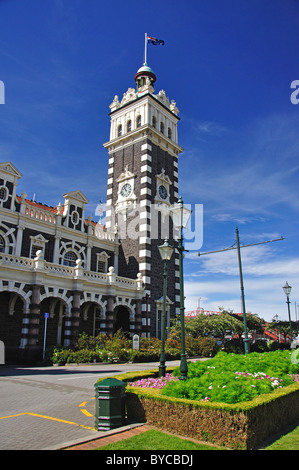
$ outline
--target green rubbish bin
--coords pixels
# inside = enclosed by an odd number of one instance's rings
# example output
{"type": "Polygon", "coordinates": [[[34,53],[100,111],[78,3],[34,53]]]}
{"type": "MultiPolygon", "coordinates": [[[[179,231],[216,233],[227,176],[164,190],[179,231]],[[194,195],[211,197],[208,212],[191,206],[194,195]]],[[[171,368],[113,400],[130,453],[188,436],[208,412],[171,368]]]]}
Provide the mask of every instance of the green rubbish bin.
{"type": "Polygon", "coordinates": [[[125,425],[125,391],[126,383],[114,378],[107,378],[95,384],[96,411],[95,420],[95,426],[98,431],[107,431],[125,425]]]}

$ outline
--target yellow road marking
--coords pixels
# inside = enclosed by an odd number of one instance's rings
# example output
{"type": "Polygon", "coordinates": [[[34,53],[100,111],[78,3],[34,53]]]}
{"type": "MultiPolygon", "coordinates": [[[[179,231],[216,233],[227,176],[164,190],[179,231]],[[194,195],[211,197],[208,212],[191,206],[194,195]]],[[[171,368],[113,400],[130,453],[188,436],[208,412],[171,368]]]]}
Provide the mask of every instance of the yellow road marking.
{"type": "Polygon", "coordinates": [[[14,417],[21,416],[27,413],[19,413],[21,414],[12,415],[1,417],[0,418],[1,419],[5,419],[14,417]]]}
{"type": "Polygon", "coordinates": [[[86,410],[84,409],[79,410],[84,414],[89,417],[90,417],[94,416],[86,410]]]}
{"type": "Polygon", "coordinates": [[[3,417],[0,417],[0,419],[4,419],[16,417],[26,415],[38,417],[45,419],[48,419],[54,421],[61,422],[67,424],[75,425],[86,429],[96,431],[94,428],[85,426],[74,422],[60,419],[43,415],[27,412],[3,417]]]}
{"type": "MultiPolygon", "coordinates": [[[[94,415],[90,413],[85,409],[81,409],[80,411],[88,417],[93,417],[94,415]]],[[[80,407],[84,407],[87,403],[87,401],[85,401],[78,405],[80,407]]],[[[92,397],[92,399],[95,399],[95,397],[92,397]]]]}

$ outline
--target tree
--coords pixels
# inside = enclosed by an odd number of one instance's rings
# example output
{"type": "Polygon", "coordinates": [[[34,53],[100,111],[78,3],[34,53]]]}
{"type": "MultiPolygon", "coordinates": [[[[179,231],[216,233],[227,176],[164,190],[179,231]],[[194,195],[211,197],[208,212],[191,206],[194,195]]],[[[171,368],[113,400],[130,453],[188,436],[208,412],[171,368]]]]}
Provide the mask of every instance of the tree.
{"type": "MultiPolygon", "coordinates": [[[[290,325],[288,321],[276,321],[267,324],[267,328],[268,330],[277,334],[282,334],[284,338],[284,341],[286,344],[287,338],[290,334],[290,325]]],[[[293,337],[296,331],[298,332],[299,330],[299,326],[298,322],[291,322],[293,337]]]]}
{"type": "MultiPolygon", "coordinates": [[[[246,313],[246,322],[248,331],[262,334],[264,333],[265,325],[265,320],[264,320],[260,318],[255,314],[250,313],[246,313]]],[[[237,314],[232,313],[234,312],[229,312],[229,314],[239,321],[243,322],[243,315],[237,314]]]]}
{"type": "Polygon", "coordinates": [[[186,333],[194,337],[203,336],[209,336],[220,337],[224,338],[225,332],[230,331],[240,335],[245,330],[241,322],[230,315],[226,313],[221,313],[223,314],[217,315],[218,314],[208,315],[200,314],[193,318],[187,319],[185,325],[186,329],[186,333]]]}

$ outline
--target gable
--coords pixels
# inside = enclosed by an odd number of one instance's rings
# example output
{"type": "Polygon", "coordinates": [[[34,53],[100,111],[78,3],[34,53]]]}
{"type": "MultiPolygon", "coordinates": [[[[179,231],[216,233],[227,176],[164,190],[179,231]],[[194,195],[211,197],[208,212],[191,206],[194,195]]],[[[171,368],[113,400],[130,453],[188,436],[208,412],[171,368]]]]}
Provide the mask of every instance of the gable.
{"type": "Polygon", "coordinates": [[[65,194],[63,196],[67,202],[68,199],[69,201],[73,200],[82,204],[87,204],[89,201],[86,197],[80,190],[76,190],[65,194]]]}
{"type": "Polygon", "coordinates": [[[4,173],[11,176],[10,180],[17,180],[23,176],[21,172],[10,162],[8,161],[9,162],[4,162],[0,163],[0,173],[4,173]]]}

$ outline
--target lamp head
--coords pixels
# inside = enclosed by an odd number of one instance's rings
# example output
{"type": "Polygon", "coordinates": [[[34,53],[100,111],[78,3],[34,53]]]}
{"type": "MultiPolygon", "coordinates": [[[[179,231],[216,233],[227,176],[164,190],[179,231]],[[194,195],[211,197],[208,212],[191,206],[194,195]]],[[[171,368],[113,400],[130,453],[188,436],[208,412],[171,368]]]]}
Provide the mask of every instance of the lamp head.
{"type": "Polygon", "coordinates": [[[292,287],[288,284],[288,282],[286,282],[286,283],[283,287],[284,293],[287,295],[285,296],[289,296],[291,292],[292,287]]]}
{"type": "Polygon", "coordinates": [[[177,229],[185,228],[187,225],[192,211],[186,207],[184,206],[183,201],[181,196],[180,196],[177,203],[173,206],[170,210],[172,216],[174,227],[177,229]]]}
{"type": "Polygon", "coordinates": [[[169,245],[167,237],[164,241],[163,245],[158,246],[160,254],[161,257],[163,261],[167,261],[170,260],[171,257],[173,252],[173,247],[169,245]]]}

